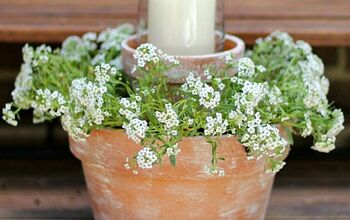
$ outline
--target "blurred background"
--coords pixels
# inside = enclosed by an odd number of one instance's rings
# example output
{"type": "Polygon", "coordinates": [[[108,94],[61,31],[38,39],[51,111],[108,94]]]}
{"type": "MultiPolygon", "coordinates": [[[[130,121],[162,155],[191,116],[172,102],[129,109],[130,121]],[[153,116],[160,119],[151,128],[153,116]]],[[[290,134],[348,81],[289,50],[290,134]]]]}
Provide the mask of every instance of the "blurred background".
{"type": "MultiPolygon", "coordinates": [[[[342,108],[345,114],[345,129],[339,136],[335,150],[329,154],[318,153],[311,150],[312,140],[306,139],[297,139],[288,158],[286,167],[277,175],[266,219],[350,219],[350,135],[349,124],[350,102],[350,1],[346,0],[225,0],[225,13],[226,32],[231,33],[243,38],[249,47],[254,43],[255,39],[276,30],[287,31],[296,39],[302,39],[312,44],[315,53],[319,55],[325,63],[327,76],[330,80],[330,88],[329,99],[333,101],[335,106],[342,108]]],[[[34,125],[31,120],[32,112],[28,111],[21,115],[21,121],[17,127],[12,127],[1,120],[0,125],[0,219],[92,219],[92,217],[80,164],[69,151],[66,133],[61,128],[59,121],[34,125]]],[[[34,46],[44,43],[56,48],[68,35],[80,35],[89,31],[100,31],[107,27],[113,27],[125,22],[136,23],[137,17],[137,0],[101,0],[97,1],[83,0],[0,0],[0,106],[11,100],[10,96],[16,75],[22,62],[21,49],[27,41],[34,46]]]]}

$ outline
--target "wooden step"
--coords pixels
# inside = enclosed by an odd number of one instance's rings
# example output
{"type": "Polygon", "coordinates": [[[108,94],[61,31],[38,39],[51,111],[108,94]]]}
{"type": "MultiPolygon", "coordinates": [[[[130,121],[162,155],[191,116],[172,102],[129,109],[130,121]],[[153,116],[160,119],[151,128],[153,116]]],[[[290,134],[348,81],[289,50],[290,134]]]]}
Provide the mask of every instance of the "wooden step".
{"type": "MultiPolygon", "coordinates": [[[[80,219],[93,219],[89,203],[85,184],[79,161],[75,160],[22,160],[18,161],[0,161],[0,219],[80,219]]],[[[286,167],[277,175],[271,197],[266,218],[270,220],[285,219],[293,220],[310,219],[350,219],[350,164],[349,160],[320,159],[314,160],[297,159],[288,161],[286,167]]]]}

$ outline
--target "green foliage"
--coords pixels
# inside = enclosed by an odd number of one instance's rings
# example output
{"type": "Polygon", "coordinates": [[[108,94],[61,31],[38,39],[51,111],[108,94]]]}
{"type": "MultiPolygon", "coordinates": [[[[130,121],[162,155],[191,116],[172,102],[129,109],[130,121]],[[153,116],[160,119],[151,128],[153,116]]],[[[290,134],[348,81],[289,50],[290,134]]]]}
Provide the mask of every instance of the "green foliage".
{"type": "Polygon", "coordinates": [[[142,146],[139,152],[126,162],[126,169],[149,169],[167,157],[172,165],[176,166],[176,157],[181,151],[179,143],[184,137],[203,136],[212,147],[212,161],[207,171],[212,174],[224,175],[224,171],[219,167],[224,158],[217,154],[218,145],[217,138],[223,135],[234,135],[247,149],[247,159],[265,159],[267,163],[266,171],[276,172],[283,167],[288,142],[292,144],[292,134],[304,136],[313,135],[315,142],[313,149],[324,152],[334,149],[335,137],[343,128],[344,118],[342,112],[330,106],[326,97],[329,84],[324,75],[324,68],[321,60],[314,54],[308,44],[300,41],[296,42],[286,33],[275,32],[264,39],[259,39],[256,45],[247,57],[236,60],[231,54],[227,54],[225,67],[220,69],[210,65],[204,72],[204,77],[197,76],[198,73],[189,73],[184,83],[176,88],[170,88],[167,81],[166,72],[180,64],[176,57],[169,56],[150,44],[143,44],[137,50],[134,56],[137,63],[134,70],[144,77],[130,83],[123,74],[120,59],[120,42],[132,32],[131,26],[122,26],[115,29],[109,29],[99,34],[89,33],[81,37],[70,37],[63,43],[62,48],[54,51],[45,46],[34,49],[26,45],[23,50],[24,62],[16,80],[12,103],[7,104],[3,110],[3,119],[13,125],[17,125],[18,112],[22,109],[33,108],[34,123],[61,117],[63,128],[76,140],[84,141],[92,130],[108,128],[123,128],[130,139],[142,146]],[[283,127],[286,135],[279,131],[283,127]],[[237,73],[232,77],[227,73],[237,73]]]}

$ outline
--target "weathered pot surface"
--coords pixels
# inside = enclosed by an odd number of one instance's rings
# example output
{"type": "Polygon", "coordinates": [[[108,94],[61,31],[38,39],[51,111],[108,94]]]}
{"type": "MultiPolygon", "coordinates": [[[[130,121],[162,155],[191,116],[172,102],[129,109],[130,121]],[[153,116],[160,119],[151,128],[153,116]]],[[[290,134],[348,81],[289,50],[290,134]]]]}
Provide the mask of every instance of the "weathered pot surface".
{"type": "MultiPolygon", "coordinates": [[[[203,79],[205,79],[203,72],[207,65],[214,65],[219,68],[225,66],[225,58],[228,53],[233,55],[233,57],[237,59],[243,57],[245,49],[245,45],[243,40],[233,35],[225,34],[224,46],[223,51],[219,51],[215,53],[211,54],[190,56],[179,56],[177,57],[181,65],[175,67],[166,73],[168,80],[169,84],[182,84],[190,72],[194,72],[198,74],[203,79]]],[[[136,35],[134,35],[123,41],[121,45],[122,51],[122,61],[124,70],[127,75],[133,78],[137,78],[141,77],[140,73],[133,71],[136,62],[133,57],[136,49],[140,44],[140,41],[136,35]]],[[[146,42],[146,38],[145,36],[141,42],[146,42]]],[[[232,75],[235,73],[234,72],[228,73],[232,75]]]]}
{"type": "Polygon", "coordinates": [[[234,137],[221,136],[218,140],[218,155],[224,157],[226,161],[220,161],[218,166],[225,170],[226,175],[222,177],[209,175],[204,168],[210,165],[211,155],[211,146],[206,142],[204,137],[186,137],[179,144],[181,151],[177,158],[177,163],[174,168],[166,158],[161,165],[157,165],[151,170],[139,170],[139,174],[135,175],[124,167],[126,158],[135,155],[142,147],[129,139],[123,130],[97,130],[92,132],[85,143],[77,142],[70,138],[70,147],[73,154],[81,160],[83,167],[94,214],[96,220],[139,219],[145,220],[182,219],[199,219],[203,220],[224,219],[263,219],[268,202],[273,181],[275,175],[266,173],[264,169],[265,165],[264,160],[247,160],[245,149],[234,137]]]}

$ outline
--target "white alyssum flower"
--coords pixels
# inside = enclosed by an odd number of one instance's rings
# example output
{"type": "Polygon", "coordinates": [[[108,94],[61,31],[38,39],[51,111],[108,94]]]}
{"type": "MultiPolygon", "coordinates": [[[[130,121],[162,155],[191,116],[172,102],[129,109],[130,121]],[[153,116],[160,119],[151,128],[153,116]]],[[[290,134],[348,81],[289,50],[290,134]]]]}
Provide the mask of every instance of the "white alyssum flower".
{"type": "Polygon", "coordinates": [[[312,49],[309,43],[304,42],[306,41],[298,40],[295,45],[296,45],[296,48],[301,49],[304,53],[305,54],[307,55],[312,53],[312,49]]]}
{"type": "Polygon", "coordinates": [[[246,78],[250,78],[254,76],[255,72],[255,65],[253,61],[249,58],[247,57],[243,57],[245,58],[240,58],[238,61],[238,65],[237,74],[239,77],[246,78]]]}
{"type": "Polygon", "coordinates": [[[277,39],[283,41],[284,44],[287,45],[294,45],[292,37],[288,34],[289,33],[279,31],[275,31],[270,34],[270,35],[265,38],[265,41],[272,41],[273,39],[277,39]]]}
{"type": "Polygon", "coordinates": [[[103,31],[98,35],[97,40],[101,45],[100,48],[101,51],[105,51],[114,50],[120,51],[120,46],[121,42],[127,38],[131,34],[135,32],[133,25],[129,24],[124,24],[114,28],[109,28],[103,31]]]}
{"type": "Polygon", "coordinates": [[[306,60],[298,62],[303,73],[302,77],[307,93],[304,99],[304,103],[306,107],[311,108],[315,108],[323,115],[325,115],[325,111],[328,103],[327,96],[329,85],[328,79],[323,76],[324,72],[324,66],[321,60],[315,55],[309,53],[306,60]]]}
{"type": "Polygon", "coordinates": [[[212,175],[216,175],[220,177],[222,177],[226,175],[225,171],[223,171],[225,170],[219,167],[205,166],[204,169],[204,173],[205,173],[212,176],[212,175]]]}
{"type": "Polygon", "coordinates": [[[66,58],[70,60],[78,62],[82,61],[83,57],[86,57],[88,53],[89,49],[88,45],[79,37],[77,36],[70,36],[64,40],[62,44],[61,55],[66,58]]]}
{"type": "Polygon", "coordinates": [[[226,132],[226,131],[228,124],[227,120],[223,120],[222,115],[221,113],[216,113],[215,118],[211,116],[206,117],[206,123],[204,133],[207,136],[212,135],[210,136],[221,135],[226,132]]]}
{"type": "MultiPolygon", "coordinates": [[[[268,124],[263,124],[260,118],[260,114],[255,113],[255,117],[251,119],[247,122],[247,132],[242,136],[240,140],[243,145],[248,148],[249,152],[249,158],[255,158],[259,159],[265,156],[272,159],[281,157],[286,148],[287,148],[288,144],[286,140],[280,136],[278,128],[268,124]]],[[[271,168],[270,168],[269,172],[276,172],[283,167],[283,163],[275,162],[271,168]]]]}
{"type": "Polygon", "coordinates": [[[125,130],[128,137],[137,143],[141,143],[142,139],[144,139],[146,135],[146,132],[148,128],[148,125],[146,121],[138,119],[139,118],[132,118],[129,123],[124,123],[122,127],[125,130]]]}
{"type": "Polygon", "coordinates": [[[86,33],[82,36],[83,41],[84,40],[89,41],[96,41],[97,39],[97,34],[94,32],[88,32],[86,33]]]}
{"type": "Polygon", "coordinates": [[[248,118],[247,117],[246,115],[242,113],[239,109],[235,110],[232,110],[230,111],[228,116],[229,120],[231,120],[235,126],[239,127],[237,128],[242,128],[246,123],[248,118]]]}
{"type": "Polygon", "coordinates": [[[268,92],[268,88],[267,83],[258,83],[252,82],[245,80],[242,81],[243,86],[242,88],[242,92],[234,94],[235,104],[236,108],[239,109],[246,114],[251,115],[254,113],[254,109],[259,103],[265,97],[268,92]]]}
{"type": "Polygon", "coordinates": [[[310,135],[311,135],[311,134],[313,131],[312,123],[310,119],[310,112],[306,112],[304,115],[304,116],[306,123],[306,128],[302,131],[301,135],[302,137],[306,137],[310,135]]]}
{"type": "Polygon", "coordinates": [[[70,111],[67,111],[66,113],[62,115],[61,120],[63,129],[68,132],[69,136],[73,138],[74,140],[82,142],[85,142],[88,135],[84,129],[85,117],[83,117],[77,120],[74,116],[70,111]]]}
{"type": "Polygon", "coordinates": [[[104,85],[110,80],[111,76],[115,76],[117,72],[116,68],[112,67],[108,64],[107,64],[104,63],[99,66],[96,66],[95,69],[94,74],[95,72],[95,79],[100,85],[104,85]]]}
{"type": "Polygon", "coordinates": [[[37,89],[36,92],[35,101],[32,102],[31,107],[34,109],[33,114],[34,115],[33,120],[34,123],[39,123],[43,122],[47,119],[52,119],[60,116],[65,113],[69,109],[66,105],[67,101],[61,93],[57,91],[51,91],[48,89],[37,89]]]}
{"type": "MultiPolygon", "coordinates": [[[[201,82],[201,81],[200,77],[194,77],[194,75],[191,71],[186,79],[186,81],[181,87],[181,88],[184,92],[189,93],[193,95],[198,96],[199,100],[198,100],[200,105],[204,106],[205,108],[212,109],[218,106],[220,102],[221,96],[219,91],[215,91],[214,88],[205,83],[201,82]]],[[[222,88],[225,85],[221,85],[222,88]]]]}
{"type": "Polygon", "coordinates": [[[314,150],[325,153],[329,153],[331,151],[335,149],[335,140],[336,140],[335,136],[328,137],[327,135],[321,135],[321,136],[320,140],[316,140],[316,142],[311,148],[314,150]]]}
{"type": "Polygon", "coordinates": [[[267,71],[267,70],[264,66],[260,65],[257,65],[256,68],[260,73],[263,73],[267,71]]]}
{"type": "Polygon", "coordinates": [[[88,136],[87,133],[89,131],[89,127],[96,125],[101,125],[105,119],[105,117],[110,116],[110,112],[103,110],[104,102],[104,96],[107,92],[107,88],[105,84],[109,81],[109,76],[112,76],[116,74],[115,68],[111,68],[108,64],[103,64],[95,68],[95,81],[90,81],[86,78],[79,78],[72,81],[71,86],[69,90],[69,109],[63,114],[62,119],[62,123],[63,127],[74,139],[82,141],[88,136]]]}
{"type": "Polygon", "coordinates": [[[212,78],[212,74],[211,74],[209,69],[205,69],[203,73],[205,77],[209,80],[213,79],[212,78]]]}
{"type": "Polygon", "coordinates": [[[11,103],[7,103],[6,105],[5,103],[5,107],[2,110],[2,119],[6,121],[9,124],[13,126],[17,126],[18,123],[15,117],[15,113],[12,110],[12,105],[11,103]]]}
{"type": "Polygon", "coordinates": [[[204,83],[202,83],[200,77],[196,77],[195,78],[194,73],[190,72],[188,76],[187,78],[186,76],[186,81],[181,87],[181,88],[183,91],[191,93],[193,95],[198,95],[200,90],[201,90],[204,85],[204,83]]]}
{"type": "Polygon", "coordinates": [[[187,121],[188,125],[193,125],[194,121],[194,119],[193,118],[189,118],[187,121]]]}
{"type": "Polygon", "coordinates": [[[105,63],[106,61],[106,57],[105,59],[106,54],[104,53],[100,53],[96,54],[91,60],[90,63],[94,66],[95,66],[101,63],[105,63]]]}
{"type": "Polygon", "coordinates": [[[31,63],[33,67],[36,67],[47,62],[49,60],[48,56],[52,51],[51,47],[43,44],[44,45],[41,45],[35,49],[35,54],[34,58],[31,63]]]}
{"type": "Polygon", "coordinates": [[[156,116],[158,121],[164,125],[165,131],[169,134],[177,135],[177,131],[176,131],[178,126],[180,122],[177,114],[170,103],[169,103],[165,105],[166,110],[167,111],[163,112],[156,111],[156,116]],[[175,130],[176,132],[174,132],[175,130]]]}
{"type": "Polygon", "coordinates": [[[150,63],[154,64],[158,64],[161,60],[168,63],[177,65],[179,62],[176,58],[176,57],[165,54],[164,52],[152,44],[148,43],[144,43],[139,46],[136,50],[134,54],[134,58],[137,62],[138,67],[143,68],[147,66],[145,65],[150,63]]]}
{"type": "Polygon", "coordinates": [[[220,83],[218,86],[219,90],[222,90],[220,91],[224,90],[225,86],[225,84],[224,83],[220,83]]]}
{"type": "Polygon", "coordinates": [[[258,38],[255,40],[255,44],[258,45],[264,42],[264,39],[260,37],[261,38],[258,38]]]}
{"type": "Polygon", "coordinates": [[[235,61],[236,60],[234,55],[235,54],[226,52],[225,55],[225,63],[228,64],[233,64],[235,61]]]}
{"type": "Polygon", "coordinates": [[[339,109],[335,109],[332,113],[332,115],[334,119],[333,126],[328,130],[327,135],[329,137],[334,137],[340,133],[344,128],[344,116],[343,112],[339,109]]]}
{"type": "Polygon", "coordinates": [[[70,96],[71,100],[69,101],[73,104],[74,108],[74,114],[81,113],[84,115],[84,120],[86,124],[91,125],[97,124],[98,125],[102,124],[105,116],[108,116],[108,113],[103,111],[102,109],[104,102],[103,96],[107,92],[107,88],[99,83],[94,83],[96,82],[89,81],[85,78],[78,79],[72,80],[72,84],[70,88],[70,96]]]}
{"type": "Polygon", "coordinates": [[[199,101],[200,105],[204,106],[205,108],[212,109],[219,105],[221,97],[220,92],[214,90],[213,87],[210,86],[206,84],[204,84],[204,85],[199,91],[199,101]]]}
{"type": "Polygon", "coordinates": [[[276,161],[274,165],[275,166],[273,166],[269,169],[266,170],[266,173],[276,173],[282,169],[285,165],[286,163],[283,161],[276,161]]]}
{"type": "Polygon", "coordinates": [[[134,118],[137,118],[140,114],[140,108],[139,104],[135,101],[130,101],[129,99],[125,98],[121,98],[120,100],[120,104],[123,106],[118,110],[119,114],[125,116],[126,119],[130,121],[131,120],[134,118]]]}
{"type": "Polygon", "coordinates": [[[28,44],[26,44],[23,48],[22,50],[24,63],[21,66],[20,72],[19,73],[16,78],[15,83],[15,88],[12,92],[11,94],[14,101],[15,105],[19,107],[19,108],[26,109],[30,108],[31,102],[30,96],[30,92],[32,88],[33,83],[33,79],[32,74],[33,74],[32,65],[32,61],[34,58],[34,51],[32,47],[28,46],[28,44]]]}
{"type": "Polygon", "coordinates": [[[154,163],[156,163],[158,159],[156,154],[149,148],[147,147],[145,147],[139,151],[136,157],[137,162],[139,167],[142,169],[149,169],[153,168],[154,163]]]}
{"type": "Polygon", "coordinates": [[[179,147],[178,143],[177,143],[173,145],[172,146],[167,148],[166,151],[166,155],[168,156],[175,155],[175,156],[179,154],[181,150],[179,147]]]}
{"type": "Polygon", "coordinates": [[[272,87],[267,94],[268,97],[268,101],[271,106],[275,106],[279,104],[284,103],[284,100],[282,94],[280,90],[277,86],[272,87]]]}

